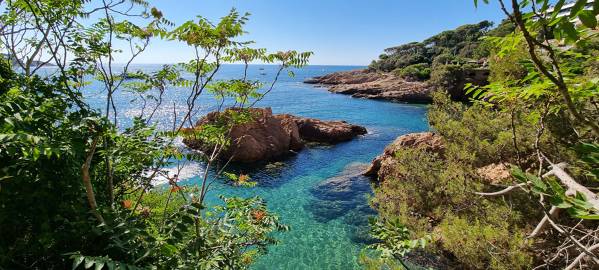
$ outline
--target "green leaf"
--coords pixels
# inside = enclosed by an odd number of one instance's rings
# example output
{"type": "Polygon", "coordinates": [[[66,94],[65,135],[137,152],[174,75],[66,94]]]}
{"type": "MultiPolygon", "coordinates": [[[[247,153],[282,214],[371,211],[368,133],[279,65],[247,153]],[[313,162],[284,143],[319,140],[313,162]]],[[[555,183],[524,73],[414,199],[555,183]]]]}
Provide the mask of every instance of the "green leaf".
{"type": "Polygon", "coordinates": [[[595,12],[593,12],[589,10],[584,10],[579,13],[578,17],[583,24],[585,26],[589,28],[594,29],[597,25],[597,19],[594,13],[595,12]]]}
{"type": "Polygon", "coordinates": [[[573,205],[559,197],[551,197],[550,200],[551,204],[556,207],[559,208],[564,209],[571,208],[573,205]]]}
{"type": "Polygon", "coordinates": [[[573,41],[578,40],[578,36],[579,36],[578,32],[575,27],[573,23],[569,21],[562,21],[559,25],[562,31],[567,35],[567,39],[571,41],[573,41]]]}
{"type": "Polygon", "coordinates": [[[549,178],[547,181],[552,190],[558,195],[564,197],[565,197],[564,192],[565,194],[565,190],[564,189],[555,179],[549,178]]]}
{"type": "Polygon", "coordinates": [[[532,175],[528,175],[528,179],[530,179],[535,187],[542,191],[543,191],[547,190],[547,186],[541,179],[537,177],[532,175]]]}
{"type": "MultiPolygon", "coordinates": [[[[475,7],[478,7],[478,0],[474,0],[474,3],[475,7]]],[[[484,3],[487,4],[489,3],[489,0],[483,0],[484,3]]]]}
{"type": "Polygon", "coordinates": [[[578,218],[588,220],[599,220],[599,215],[592,214],[590,215],[579,215],[575,217],[578,218]]]}
{"type": "Polygon", "coordinates": [[[92,267],[96,262],[93,258],[88,257],[88,258],[85,259],[85,263],[84,265],[85,269],[88,269],[92,267]]]}
{"type": "Polygon", "coordinates": [[[75,269],[83,262],[85,258],[82,256],[77,256],[73,259],[73,263],[72,268],[74,270],[75,269]]]}
{"type": "Polygon", "coordinates": [[[587,0],[577,0],[573,7],[571,8],[570,17],[572,18],[576,17],[577,14],[582,10],[583,10],[587,2],[587,0]]]}
{"type": "Polygon", "coordinates": [[[106,262],[100,261],[102,262],[97,262],[95,265],[95,270],[100,270],[104,267],[105,263],[106,262]]]}
{"type": "Polygon", "coordinates": [[[558,18],[557,17],[557,16],[560,12],[562,8],[566,1],[564,0],[559,0],[554,6],[552,17],[552,19],[558,18]]]}
{"type": "Polygon", "coordinates": [[[519,182],[524,183],[528,182],[528,180],[524,172],[518,167],[513,167],[511,170],[511,172],[512,176],[518,180],[519,182]]]}

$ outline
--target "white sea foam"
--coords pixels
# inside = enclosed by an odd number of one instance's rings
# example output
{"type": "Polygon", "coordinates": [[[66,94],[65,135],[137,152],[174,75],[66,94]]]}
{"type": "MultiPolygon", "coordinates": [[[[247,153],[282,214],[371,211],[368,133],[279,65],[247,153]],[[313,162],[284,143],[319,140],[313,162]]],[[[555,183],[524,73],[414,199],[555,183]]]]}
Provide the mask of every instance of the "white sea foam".
{"type": "MultiPolygon", "coordinates": [[[[191,178],[203,174],[203,168],[200,163],[196,162],[188,162],[180,166],[169,167],[161,169],[159,173],[152,179],[152,185],[156,186],[166,184],[169,182],[169,179],[173,179],[176,174],[178,181],[190,179],[191,178]]],[[[152,172],[151,171],[146,173],[146,176],[150,176],[152,172]]]]}

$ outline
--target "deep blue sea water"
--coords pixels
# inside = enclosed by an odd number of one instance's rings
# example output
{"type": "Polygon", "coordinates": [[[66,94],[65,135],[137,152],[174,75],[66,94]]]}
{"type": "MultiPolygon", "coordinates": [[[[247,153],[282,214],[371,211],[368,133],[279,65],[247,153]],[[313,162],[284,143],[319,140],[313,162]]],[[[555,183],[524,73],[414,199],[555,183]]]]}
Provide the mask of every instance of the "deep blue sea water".
{"type": "MultiPolygon", "coordinates": [[[[309,66],[295,72],[295,77],[282,76],[275,88],[258,106],[271,107],[274,113],[286,113],[328,120],[343,120],[367,127],[368,134],[351,141],[332,146],[312,146],[280,162],[253,168],[232,168],[248,173],[257,186],[252,188],[239,188],[217,183],[210,194],[209,203],[216,203],[218,195],[247,197],[260,196],[266,200],[270,211],[280,216],[282,222],[290,226],[291,230],[277,235],[280,243],[269,248],[269,253],[259,258],[251,269],[359,269],[357,258],[367,242],[367,217],[375,213],[368,206],[367,197],[371,194],[370,185],[367,180],[352,182],[349,192],[331,193],[319,184],[343,173],[344,169],[356,163],[367,163],[382,151],[386,145],[402,134],[427,130],[426,106],[403,104],[352,98],[348,96],[330,93],[325,89],[301,83],[304,79],[333,72],[361,68],[346,66],[309,66]]],[[[157,114],[163,128],[170,127],[172,120],[173,101],[177,109],[183,107],[186,92],[182,89],[169,89],[165,104],[170,104],[157,114]]],[[[136,96],[123,91],[116,94],[116,105],[119,112],[119,122],[125,126],[130,123],[131,117],[139,113],[139,103],[130,103],[136,96]]],[[[249,78],[269,82],[274,76],[277,66],[252,65],[249,69],[249,78]]],[[[99,84],[95,83],[88,87],[85,96],[92,105],[99,108],[104,106],[104,95],[99,84]]],[[[239,78],[243,73],[242,65],[225,65],[216,79],[239,78]]],[[[217,104],[209,94],[199,98],[202,110],[198,116],[214,109],[217,104]]],[[[187,176],[186,184],[195,184],[199,179],[200,170],[187,176]]],[[[156,70],[161,65],[139,65],[131,69],[156,70]]]]}

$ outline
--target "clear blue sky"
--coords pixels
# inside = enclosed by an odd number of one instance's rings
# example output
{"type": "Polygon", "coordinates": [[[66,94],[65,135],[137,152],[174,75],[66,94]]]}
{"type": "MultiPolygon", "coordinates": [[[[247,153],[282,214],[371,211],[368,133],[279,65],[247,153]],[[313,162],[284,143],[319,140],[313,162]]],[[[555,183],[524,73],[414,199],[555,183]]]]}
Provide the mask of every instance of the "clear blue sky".
{"type": "MultiPolygon", "coordinates": [[[[382,52],[385,48],[413,41],[419,41],[441,31],[451,29],[467,23],[474,23],[487,19],[497,23],[504,17],[496,4],[484,5],[475,8],[472,0],[300,0],[293,1],[286,0],[155,0],[150,2],[161,10],[166,17],[176,23],[181,23],[200,15],[216,21],[234,7],[241,12],[248,12],[252,14],[246,28],[248,32],[244,39],[256,41],[255,47],[266,48],[271,51],[292,49],[302,51],[312,51],[316,54],[311,59],[311,64],[328,65],[367,65],[382,52]]],[[[149,50],[138,58],[138,63],[172,63],[184,61],[191,55],[190,50],[183,45],[172,42],[154,41],[149,50]]]]}

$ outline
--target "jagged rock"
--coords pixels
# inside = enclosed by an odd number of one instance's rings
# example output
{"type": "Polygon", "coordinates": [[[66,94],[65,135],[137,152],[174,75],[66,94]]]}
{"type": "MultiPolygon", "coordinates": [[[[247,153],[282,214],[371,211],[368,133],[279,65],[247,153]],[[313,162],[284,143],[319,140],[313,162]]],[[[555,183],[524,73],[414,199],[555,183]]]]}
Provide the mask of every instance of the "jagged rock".
{"type": "Polygon", "coordinates": [[[335,143],[351,140],[358,135],[363,135],[367,133],[367,130],[363,127],[350,124],[344,121],[324,121],[312,118],[307,118],[288,115],[277,115],[276,117],[292,119],[297,126],[301,138],[306,141],[312,142],[335,143]]]}
{"type": "MultiPolygon", "coordinates": [[[[249,122],[233,126],[230,132],[231,145],[219,154],[219,158],[223,160],[231,160],[235,162],[249,163],[273,159],[287,154],[291,151],[298,151],[302,149],[306,142],[318,142],[335,143],[348,140],[366,133],[366,128],[349,124],[342,121],[323,121],[315,119],[299,117],[285,114],[281,115],[273,115],[271,108],[253,108],[249,111],[253,120],[249,122]]],[[[205,152],[211,153],[213,146],[204,143],[200,140],[187,138],[182,141],[189,147],[205,152]]],[[[205,125],[217,122],[221,117],[222,112],[211,112],[199,120],[193,128],[200,128],[205,125]]]]}
{"type": "Polygon", "coordinates": [[[407,81],[391,73],[372,72],[367,70],[353,70],[355,71],[338,72],[305,80],[304,83],[325,85],[330,92],[350,95],[353,97],[362,98],[387,100],[397,102],[428,103],[432,101],[432,88],[427,82],[415,82],[407,81]]]}
{"type": "Polygon", "coordinates": [[[382,155],[375,158],[368,169],[364,173],[364,175],[376,177],[382,181],[389,171],[395,164],[394,158],[397,152],[407,148],[412,148],[423,147],[425,150],[442,155],[444,151],[444,146],[440,135],[429,132],[424,132],[420,133],[411,133],[399,137],[392,143],[386,147],[382,155]]]}

